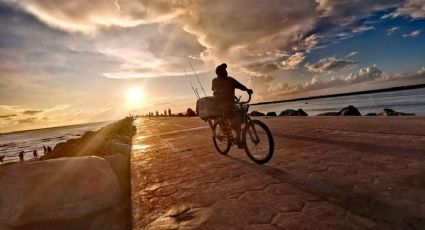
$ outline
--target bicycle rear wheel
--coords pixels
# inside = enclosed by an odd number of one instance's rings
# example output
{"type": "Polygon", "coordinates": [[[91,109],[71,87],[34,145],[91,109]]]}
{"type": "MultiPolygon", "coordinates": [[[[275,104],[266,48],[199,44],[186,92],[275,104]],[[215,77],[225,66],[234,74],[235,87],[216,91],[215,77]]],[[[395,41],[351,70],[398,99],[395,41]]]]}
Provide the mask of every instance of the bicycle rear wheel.
{"type": "Polygon", "coordinates": [[[225,155],[229,152],[231,145],[231,133],[229,129],[229,127],[222,127],[223,125],[218,124],[220,123],[216,123],[213,125],[213,129],[215,134],[213,137],[213,142],[215,147],[220,154],[225,155]]]}
{"type": "Polygon", "coordinates": [[[267,162],[272,158],[274,150],[274,141],[271,133],[268,127],[262,122],[258,120],[252,120],[246,124],[244,128],[242,136],[244,143],[244,147],[247,154],[249,158],[253,161],[258,164],[263,164],[267,162]]]}

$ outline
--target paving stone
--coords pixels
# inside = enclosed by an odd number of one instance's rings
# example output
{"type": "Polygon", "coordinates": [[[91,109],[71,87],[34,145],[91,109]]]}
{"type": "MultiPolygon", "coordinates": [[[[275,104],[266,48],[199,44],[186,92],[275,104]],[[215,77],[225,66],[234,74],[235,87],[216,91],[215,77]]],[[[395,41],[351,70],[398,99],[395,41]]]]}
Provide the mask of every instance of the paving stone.
{"type": "Polygon", "coordinates": [[[259,166],[249,160],[243,150],[232,148],[227,157],[217,153],[211,141],[211,135],[205,123],[196,118],[140,119],[135,121],[138,131],[132,142],[138,148],[132,149],[131,162],[133,229],[302,229],[401,229],[413,226],[420,230],[425,218],[425,157],[417,153],[425,151],[425,135],[419,125],[425,123],[425,118],[408,118],[401,123],[393,118],[384,119],[366,118],[353,123],[347,118],[333,119],[323,118],[295,119],[280,118],[262,120],[271,128],[276,144],[275,153],[272,160],[265,165],[259,166]]]}

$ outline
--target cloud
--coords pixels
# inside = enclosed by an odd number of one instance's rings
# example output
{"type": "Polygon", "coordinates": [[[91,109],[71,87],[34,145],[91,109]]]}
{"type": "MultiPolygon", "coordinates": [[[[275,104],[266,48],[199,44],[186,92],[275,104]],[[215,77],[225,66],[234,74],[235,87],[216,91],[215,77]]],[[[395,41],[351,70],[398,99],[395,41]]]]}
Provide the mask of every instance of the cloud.
{"type": "Polygon", "coordinates": [[[31,118],[18,119],[17,122],[19,124],[29,124],[37,122],[37,118],[35,117],[29,117],[31,118]]]}
{"type": "Polygon", "coordinates": [[[346,58],[351,57],[356,55],[360,52],[356,51],[354,51],[349,54],[344,57],[346,58]]]}
{"type": "Polygon", "coordinates": [[[360,26],[356,26],[352,28],[352,31],[355,33],[359,33],[371,30],[372,30],[376,29],[372,26],[364,25],[358,25],[360,26]]]}
{"type": "Polygon", "coordinates": [[[382,71],[375,66],[368,66],[370,67],[361,68],[357,74],[353,74],[353,73],[342,79],[346,82],[350,84],[355,83],[363,82],[367,81],[371,81],[385,77],[385,76],[382,71]]]}
{"type": "Polygon", "coordinates": [[[289,70],[297,69],[300,64],[302,63],[305,58],[305,54],[301,52],[297,52],[289,57],[285,60],[281,62],[278,66],[280,69],[289,70]]]}
{"type": "Polygon", "coordinates": [[[415,30],[411,32],[406,34],[403,34],[403,37],[407,37],[414,38],[418,37],[421,33],[421,30],[415,30]]]}
{"type": "Polygon", "coordinates": [[[170,20],[182,14],[191,2],[182,0],[178,1],[153,0],[135,1],[128,0],[114,1],[93,0],[91,1],[75,1],[71,3],[66,0],[38,0],[18,1],[11,0],[7,1],[19,6],[34,15],[39,19],[49,25],[63,30],[89,33],[93,33],[100,27],[116,26],[127,27],[133,27],[142,24],[156,23],[170,20]]]}
{"type": "Polygon", "coordinates": [[[387,35],[389,36],[393,34],[401,28],[397,26],[394,27],[390,28],[387,30],[387,35]]]}
{"type": "Polygon", "coordinates": [[[328,58],[324,58],[320,59],[317,63],[309,64],[311,63],[306,63],[305,66],[308,71],[321,73],[322,72],[333,72],[341,70],[347,68],[351,67],[357,64],[358,62],[346,59],[337,59],[334,57],[330,57],[328,58]]]}
{"type": "Polygon", "coordinates": [[[281,60],[285,58],[281,57],[276,59],[272,59],[271,61],[259,62],[249,64],[242,67],[242,70],[254,76],[259,75],[266,75],[278,70],[293,70],[298,69],[300,64],[302,63],[305,58],[306,57],[304,52],[297,52],[289,56],[284,60],[281,60]]]}
{"type": "Polygon", "coordinates": [[[375,12],[385,10],[389,8],[396,7],[400,5],[400,0],[359,0],[355,1],[347,0],[341,0],[337,1],[331,0],[316,0],[317,6],[317,11],[321,12],[321,16],[328,18],[332,21],[342,25],[349,25],[365,17],[369,16],[375,12]]]}
{"type": "Polygon", "coordinates": [[[422,0],[405,0],[403,4],[399,7],[392,13],[388,16],[392,17],[407,16],[408,16],[414,19],[421,19],[425,18],[425,2],[422,0]]]}
{"type": "Polygon", "coordinates": [[[24,113],[22,114],[29,115],[35,115],[35,114],[43,112],[43,110],[27,110],[21,113],[24,113]]]}
{"type": "Polygon", "coordinates": [[[279,69],[276,63],[264,62],[257,62],[259,63],[255,63],[249,64],[243,67],[243,70],[254,76],[257,75],[266,75],[279,69]]]}
{"type": "MultiPolygon", "coordinates": [[[[361,0],[357,1],[305,0],[264,0],[260,5],[257,0],[213,1],[183,0],[177,1],[155,0],[76,1],[71,4],[66,0],[30,0],[26,1],[6,0],[8,4],[26,11],[51,27],[71,33],[69,35],[58,33],[56,39],[43,39],[40,30],[34,30],[37,35],[34,41],[53,41],[53,49],[47,44],[40,44],[45,49],[33,63],[39,68],[52,73],[83,72],[93,75],[120,79],[165,76],[183,76],[182,66],[186,65],[189,59],[193,61],[196,68],[204,71],[224,61],[243,66],[258,63],[267,63],[262,69],[289,70],[296,69],[313,49],[321,47],[319,43],[352,37],[354,33],[370,30],[373,26],[360,20],[379,11],[400,6],[400,0],[361,0]],[[59,62],[52,62],[53,56],[59,53],[59,62]],[[332,28],[339,28],[340,32],[335,35],[332,28]],[[343,31],[344,26],[349,26],[350,32],[343,31]],[[328,29],[323,29],[322,25],[327,25],[328,29]],[[71,39],[77,35],[79,39],[71,39]],[[70,66],[74,68],[65,69],[70,66]]],[[[21,56],[33,55],[33,51],[19,55],[17,63],[26,63],[21,56]]]]}
{"type": "MultiPolygon", "coordinates": [[[[283,97],[288,95],[305,93],[313,91],[346,86],[350,86],[364,82],[385,81],[391,78],[385,74],[375,66],[369,66],[359,70],[357,73],[352,73],[346,76],[340,77],[333,77],[325,80],[319,76],[313,76],[310,80],[303,84],[291,85],[285,82],[280,81],[273,77],[267,76],[251,77],[249,84],[255,86],[254,88],[257,94],[255,98],[262,100],[270,100],[283,97]]],[[[412,77],[410,75],[402,77],[412,77]]]]}

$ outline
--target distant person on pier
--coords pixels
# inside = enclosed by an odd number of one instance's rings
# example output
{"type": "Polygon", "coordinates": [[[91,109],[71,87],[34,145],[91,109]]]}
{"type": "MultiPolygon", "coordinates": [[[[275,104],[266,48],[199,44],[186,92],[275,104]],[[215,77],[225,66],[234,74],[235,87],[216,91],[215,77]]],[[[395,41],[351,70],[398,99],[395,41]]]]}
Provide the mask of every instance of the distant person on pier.
{"type": "Polygon", "coordinates": [[[36,149],[35,151],[34,149],[33,154],[34,159],[38,160],[36,159],[38,159],[38,154],[36,149]]]}
{"type": "Polygon", "coordinates": [[[21,163],[24,162],[24,151],[21,151],[18,156],[19,156],[20,161],[21,163]]]}
{"type": "Polygon", "coordinates": [[[223,106],[228,106],[225,104],[228,104],[234,108],[230,109],[233,111],[233,114],[229,114],[229,116],[233,116],[232,123],[232,129],[236,131],[236,143],[240,149],[242,145],[240,138],[241,128],[241,115],[242,111],[240,111],[238,107],[234,105],[236,97],[235,94],[235,89],[239,89],[243,91],[247,91],[250,95],[253,93],[252,89],[249,89],[245,86],[233,78],[228,75],[227,69],[227,65],[224,63],[216,67],[216,72],[217,78],[214,78],[212,82],[212,88],[214,97],[218,98],[223,101],[223,106]]]}

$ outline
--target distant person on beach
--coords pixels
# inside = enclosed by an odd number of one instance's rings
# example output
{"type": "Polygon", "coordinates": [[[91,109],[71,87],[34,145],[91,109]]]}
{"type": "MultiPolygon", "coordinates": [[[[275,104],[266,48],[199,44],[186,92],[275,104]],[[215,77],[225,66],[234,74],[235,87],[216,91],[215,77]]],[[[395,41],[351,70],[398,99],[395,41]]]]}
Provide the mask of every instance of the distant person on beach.
{"type": "Polygon", "coordinates": [[[234,105],[236,97],[235,94],[235,89],[239,89],[243,91],[247,91],[250,95],[253,93],[252,89],[249,89],[245,86],[233,78],[228,75],[227,68],[227,64],[224,63],[216,67],[216,72],[217,78],[214,78],[212,82],[212,88],[214,97],[215,97],[223,101],[223,105],[226,106],[225,104],[227,103],[234,108],[232,108],[233,114],[229,114],[229,116],[233,116],[232,123],[232,129],[236,131],[236,143],[240,149],[242,145],[240,139],[241,127],[241,123],[240,119],[241,115],[241,111],[234,105]]]}
{"type": "Polygon", "coordinates": [[[43,155],[46,155],[47,151],[47,147],[43,145],[43,155]]]}
{"type": "Polygon", "coordinates": [[[38,154],[36,149],[35,151],[34,149],[33,154],[34,159],[38,159],[38,154]]]}
{"type": "Polygon", "coordinates": [[[0,157],[0,161],[3,165],[3,160],[5,157],[5,155],[1,155],[0,157]]]}
{"type": "Polygon", "coordinates": [[[24,162],[24,151],[21,151],[18,156],[19,156],[20,161],[21,163],[24,162]]]}

